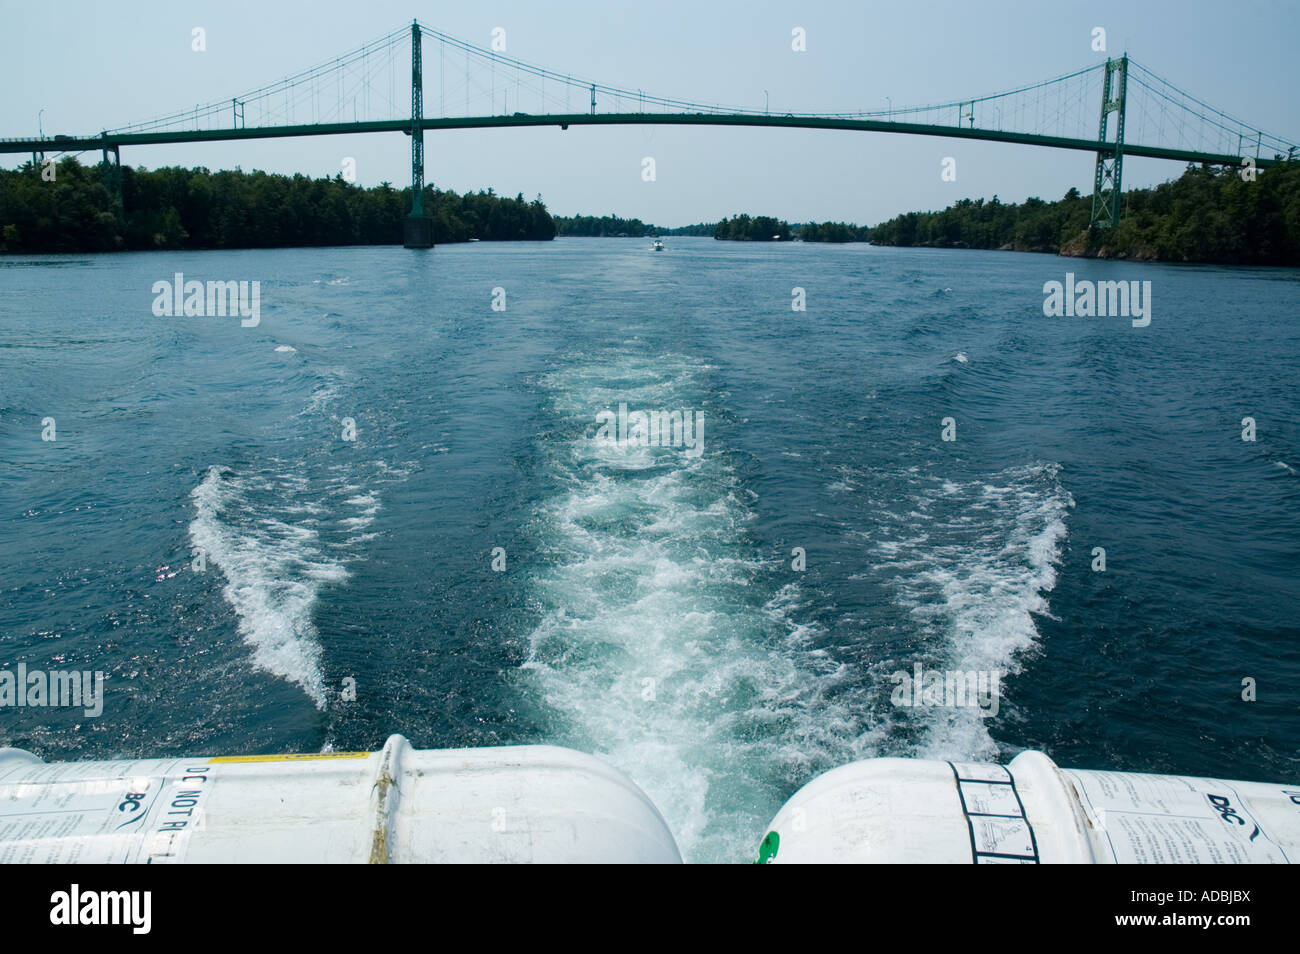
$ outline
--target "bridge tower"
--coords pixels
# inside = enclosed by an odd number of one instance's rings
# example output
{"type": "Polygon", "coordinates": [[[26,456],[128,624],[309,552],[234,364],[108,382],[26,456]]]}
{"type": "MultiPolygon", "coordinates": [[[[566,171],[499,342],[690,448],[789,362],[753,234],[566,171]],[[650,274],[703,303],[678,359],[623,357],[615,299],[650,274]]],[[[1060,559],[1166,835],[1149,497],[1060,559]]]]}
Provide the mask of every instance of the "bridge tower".
{"type": "Polygon", "coordinates": [[[423,95],[421,49],[421,31],[417,21],[413,20],[411,28],[412,58],[412,114],[409,134],[412,141],[412,209],[404,223],[404,246],[408,248],[428,248],[433,246],[433,221],[425,215],[423,202],[424,180],[423,116],[423,95]]]}
{"type": "Polygon", "coordinates": [[[1126,85],[1128,59],[1126,54],[1120,58],[1107,60],[1102,96],[1092,210],[1090,226],[1099,229],[1113,228],[1119,224],[1120,217],[1125,115],[1126,85]],[[1112,112],[1117,114],[1113,142],[1108,139],[1109,119],[1112,112]]]}
{"type": "Polygon", "coordinates": [[[120,148],[115,144],[110,146],[107,141],[107,132],[103,133],[101,169],[104,179],[104,184],[113,206],[113,211],[119,227],[123,228],[125,222],[123,192],[123,178],[120,160],[120,148]],[[113,158],[110,162],[110,152],[113,158]]]}

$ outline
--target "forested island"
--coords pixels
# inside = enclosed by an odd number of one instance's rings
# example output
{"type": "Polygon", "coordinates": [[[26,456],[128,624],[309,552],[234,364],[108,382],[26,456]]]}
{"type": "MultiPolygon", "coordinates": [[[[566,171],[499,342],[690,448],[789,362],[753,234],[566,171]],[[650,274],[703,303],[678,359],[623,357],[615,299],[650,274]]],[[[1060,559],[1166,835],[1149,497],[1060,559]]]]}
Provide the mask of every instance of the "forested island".
{"type": "MultiPolygon", "coordinates": [[[[341,177],[315,179],[304,176],[170,167],[150,170],[121,167],[123,208],[119,208],[98,166],[84,166],[69,156],[52,168],[53,180],[45,181],[42,167],[29,162],[16,170],[0,170],[0,252],[23,253],[402,244],[403,220],[411,209],[411,188],[395,189],[387,182],[368,189],[347,182],[341,177]]],[[[490,190],[463,194],[425,187],[424,209],[434,222],[434,240],[439,244],[479,240],[550,240],[556,227],[541,199],[505,198],[490,190]]]]}
{"type": "Polygon", "coordinates": [[[806,241],[835,242],[868,241],[870,229],[844,223],[791,223],[772,217],[743,214],[715,223],[702,223],[672,228],[656,226],[637,219],[625,219],[611,214],[599,217],[581,215],[572,217],[555,217],[558,236],[611,237],[695,236],[709,236],[722,240],[753,241],[789,241],[796,238],[806,241]]]}
{"type": "Polygon", "coordinates": [[[789,223],[769,216],[752,216],[741,214],[729,219],[725,218],[716,225],[713,237],[719,240],[750,241],[789,241],[793,235],[789,223]]]}
{"type": "Polygon", "coordinates": [[[996,195],[991,201],[963,199],[941,212],[910,212],[870,228],[842,223],[791,224],[769,217],[740,215],[717,224],[715,239],[755,241],[865,241],[885,246],[993,249],[1051,253],[1081,257],[1122,258],[1151,261],[1300,266],[1300,162],[1288,162],[1257,173],[1253,181],[1244,180],[1237,169],[1189,166],[1180,178],[1151,188],[1124,192],[1120,225],[1109,232],[1089,229],[1092,199],[1072,187],[1059,201],[1048,202],[1032,197],[1019,204],[1002,204],[996,195]]]}
{"type": "Polygon", "coordinates": [[[964,199],[942,212],[908,213],[871,228],[871,241],[878,245],[995,249],[1058,253],[1063,255],[1157,261],[1300,266],[1300,163],[1290,162],[1258,172],[1255,181],[1244,181],[1238,170],[1190,166],[1179,179],[1150,188],[1124,192],[1119,227],[1106,232],[1088,230],[1092,199],[1073,188],[1055,203],[1031,198],[1020,204],[964,199]]]}
{"type": "Polygon", "coordinates": [[[791,223],[768,216],[754,216],[741,214],[729,219],[723,219],[713,230],[714,239],[746,241],[788,241],[795,239],[806,242],[846,243],[870,241],[870,228],[841,222],[810,223],[791,223]]]}
{"type": "Polygon", "coordinates": [[[716,225],[711,223],[671,228],[645,223],[638,219],[626,219],[610,214],[602,216],[578,215],[570,217],[554,216],[558,237],[618,237],[693,236],[712,235],[716,225]]]}
{"type": "Polygon", "coordinates": [[[611,214],[603,216],[578,215],[570,217],[554,217],[558,237],[643,237],[661,234],[655,226],[644,223],[639,219],[625,219],[611,214]]]}
{"type": "Polygon", "coordinates": [[[802,241],[835,243],[864,242],[870,241],[871,228],[843,222],[829,222],[819,223],[811,222],[794,226],[795,233],[802,241]]]}
{"type": "MultiPolygon", "coordinates": [[[[1172,182],[1124,193],[1120,226],[1110,231],[1089,230],[1092,199],[1073,188],[1053,203],[1032,197],[1019,204],[966,198],[939,212],[909,212],[870,228],[842,222],[790,223],[774,217],[739,214],[719,222],[667,228],[613,215],[553,217],[540,199],[498,197],[492,190],[463,194],[426,187],[424,202],[438,244],[479,240],[548,240],[558,236],[706,236],[733,241],[869,242],[887,246],[1018,250],[1077,256],[1159,261],[1300,266],[1300,162],[1288,162],[1259,172],[1253,181],[1242,180],[1239,170],[1192,166],[1172,182]]],[[[29,162],[15,170],[0,170],[0,253],[88,252],[126,250],[401,244],[403,221],[410,208],[410,189],[396,189],[386,182],[367,189],[342,179],[169,167],[155,170],[121,167],[123,204],[119,207],[100,169],[67,157],[50,170],[29,162]]]]}

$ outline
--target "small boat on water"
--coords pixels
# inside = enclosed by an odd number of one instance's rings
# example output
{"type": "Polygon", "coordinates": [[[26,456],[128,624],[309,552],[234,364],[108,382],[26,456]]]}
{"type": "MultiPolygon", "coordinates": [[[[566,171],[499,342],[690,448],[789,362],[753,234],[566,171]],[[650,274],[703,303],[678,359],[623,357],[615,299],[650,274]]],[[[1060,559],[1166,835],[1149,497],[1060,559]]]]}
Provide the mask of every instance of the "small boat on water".
{"type": "Polygon", "coordinates": [[[657,238],[653,241],[652,250],[657,251],[664,251],[664,246],[663,241],[657,238]]]}

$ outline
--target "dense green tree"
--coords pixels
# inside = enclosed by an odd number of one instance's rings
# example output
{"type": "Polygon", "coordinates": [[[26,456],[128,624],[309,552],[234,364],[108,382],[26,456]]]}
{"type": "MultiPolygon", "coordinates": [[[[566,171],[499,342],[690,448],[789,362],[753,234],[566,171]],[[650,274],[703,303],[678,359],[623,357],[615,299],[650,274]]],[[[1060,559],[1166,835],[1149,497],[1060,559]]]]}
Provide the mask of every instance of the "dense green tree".
{"type": "Polygon", "coordinates": [[[654,227],[646,224],[638,219],[624,219],[611,214],[599,217],[584,215],[556,218],[557,234],[561,236],[604,237],[639,237],[655,234],[654,227]]]}
{"type": "Polygon", "coordinates": [[[870,231],[868,228],[841,222],[832,222],[818,223],[812,222],[794,226],[798,238],[805,242],[822,242],[833,243],[864,242],[869,240],[870,231]]]}
{"type": "Polygon", "coordinates": [[[788,223],[773,217],[765,216],[751,217],[745,213],[730,219],[723,219],[715,228],[713,238],[723,240],[752,241],[788,241],[791,237],[791,229],[788,223]]]}
{"type": "Polygon", "coordinates": [[[713,236],[716,223],[703,223],[674,228],[665,228],[642,222],[638,219],[625,219],[611,214],[599,217],[584,215],[569,217],[554,217],[559,236],[610,237],[637,237],[691,235],[700,236],[713,236]]]}
{"type": "MultiPolygon", "coordinates": [[[[540,199],[503,198],[490,189],[463,195],[427,186],[423,200],[438,243],[484,240],[548,240],[558,235],[707,235],[730,240],[871,241],[882,245],[991,248],[1164,260],[1279,265],[1300,265],[1300,162],[1260,171],[1255,181],[1243,182],[1237,170],[1190,166],[1180,178],[1152,189],[1125,192],[1120,226],[1108,232],[1088,230],[1092,199],[1073,188],[1055,203],[1031,198],[1020,204],[964,199],[939,212],[909,212],[872,228],[833,222],[792,225],[772,217],[741,214],[720,222],[667,229],[616,216],[552,218],[540,199]]],[[[0,252],[66,252],[129,249],[232,248],[400,243],[411,194],[384,182],[367,190],[345,181],[251,172],[172,168],[149,170],[121,167],[121,205],[101,169],[67,157],[55,166],[52,181],[33,163],[0,172],[0,252]]]]}
{"type": "MultiPolygon", "coordinates": [[[[339,175],[327,180],[253,172],[169,168],[150,171],[122,166],[122,204],[106,185],[102,168],[83,166],[73,156],[58,162],[52,182],[42,177],[40,166],[29,162],[16,170],[0,170],[0,251],[9,253],[99,251],[122,249],[249,248],[401,243],[404,219],[411,205],[410,190],[395,190],[386,181],[368,190],[347,182],[339,175]]],[[[426,212],[434,221],[435,240],[440,243],[482,240],[550,240],[556,235],[555,224],[539,196],[531,202],[497,196],[492,190],[464,195],[427,186],[424,197],[426,212]]]]}
{"type": "Polygon", "coordinates": [[[1120,226],[1107,232],[1089,229],[1092,199],[1072,188],[1057,203],[1031,198],[1018,206],[964,199],[940,212],[908,213],[872,228],[872,241],[881,245],[992,248],[1173,261],[1300,266],[1300,163],[1291,162],[1259,172],[1254,182],[1243,181],[1238,170],[1190,166],[1179,179],[1151,188],[1124,193],[1120,226]]]}

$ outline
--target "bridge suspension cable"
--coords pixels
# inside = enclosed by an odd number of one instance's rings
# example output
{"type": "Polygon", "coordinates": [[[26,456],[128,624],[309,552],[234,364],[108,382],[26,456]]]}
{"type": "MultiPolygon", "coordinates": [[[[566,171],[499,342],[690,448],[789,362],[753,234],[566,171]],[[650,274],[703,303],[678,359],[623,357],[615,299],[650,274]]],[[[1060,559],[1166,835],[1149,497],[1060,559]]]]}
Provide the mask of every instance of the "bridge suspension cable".
{"type": "Polygon", "coordinates": [[[403,27],[339,56],[249,92],[140,122],[105,130],[112,135],[184,129],[207,129],[298,124],[309,117],[298,113],[311,109],[310,122],[319,123],[366,119],[397,119],[408,113],[409,77],[398,83],[398,77],[408,77],[409,29],[403,27]],[[328,109],[322,107],[321,90],[332,89],[335,97],[324,101],[328,109]],[[364,112],[357,110],[359,96],[364,112]],[[356,113],[349,115],[349,105],[356,113]]]}
{"type": "MultiPolygon", "coordinates": [[[[388,33],[341,55],[248,92],[83,137],[0,139],[0,152],[72,150],[152,143],[265,137],[287,135],[541,124],[553,115],[561,122],[663,122],[776,125],[887,131],[1005,141],[1095,151],[1102,93],[1116,61],[1097,63],[1044,81],[994,93],[917,105],[818,110],[726,105],[663,95],[553,70],[470,43],[416,22],[388,33]],[[436,71],[430,46],[421,91],[425,115],[412,122],[410,52],[415,39],[438,44],[436,71]],[[424,89],[437,82],[436,97],[424,89]]],[[[1119,152],[1180,160],[1224,163],[1255,155],[1263,166],[1294,154],[1296,143],[1236,118],[1181,89],[1142,64],[1126,57],[1125,130],[1119,152]]]]}
{"type": "MultiPolygon", "coordinates": [[[[1151,121],[1158,123],[1157,135],[1163,143],[1199,152],[1215,152],[1258,157],[1276,154],[1287,156],[1297,148],[1296,143],[1264,132],[1259,128],[1232,117],[1184,91],[1130,57],[1129,83],[1135,83],[1151,95],[1136,98],[1129,108],[1137,107],[1139,130],[1134,139],[1142,139],[1141,123],[1151,121]]],[[[1134,120],[1132,113],[1128,121],[1132,124],[1134,120]]]]}

